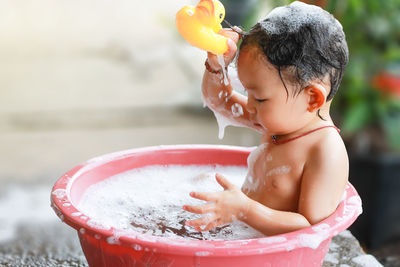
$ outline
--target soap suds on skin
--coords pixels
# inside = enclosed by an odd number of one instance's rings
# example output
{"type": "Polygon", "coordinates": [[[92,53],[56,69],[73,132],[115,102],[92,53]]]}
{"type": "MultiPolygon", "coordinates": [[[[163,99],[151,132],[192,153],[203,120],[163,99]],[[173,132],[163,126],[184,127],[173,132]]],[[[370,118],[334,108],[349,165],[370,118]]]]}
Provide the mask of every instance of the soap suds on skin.
{"type": "Polygon", "coordinates": [[[255,180],[254,177],[254,166],[256,161],[265,151],[268,145],[268,143],[263,143],[255,149],[250,153],[247,159],[248,168],[248,172],[246,178],[246,179],[242,187],[245,192],[250,192],[254,191],[258,188],[259,184],[259,179],[255,180]]]}
{"type": "MultiPolygon", "coordinates": [[[[244,110],[243,106],[238,103],[236,103],[231,106],[231,115],[229,114],[223,115],[210,108],[213,112],[217,122],[219,130],[218,137],[219,139],[223,139],[226,126],[235,126],[240,127],[244,126],[234,120],[244,114],[244,110]]],[[[245,93],[244,88],[237,76],[237,72],[234,68],[230,67],[228,71],[232,77],[233,81],[232,88],[241,92],[241,93],[245,93]]],[[[231,96],[228,91],[222,90],[218,92],[218,99],[222,100],[226,103],[228,102],[231,96]]],[[[228,82],[226,77],[226,73],[220,75],[222,84],[224,79],[228,82]]],[[[202,93],[203,105],[207,106],[208,104],[202,93]]],[[[223,56],[219,56],[219,60],[223,60],[222,61],[224,65],[223,56]]],[[[225,70],[225,66],[223,69],[225,70]]]]}
{"type": "Polygon", "coordinates": [[[223,74],[223,79],[224,85],[229,85],[229,81],[227,75],[226,68],[225,70],[225,65],[224,56],[222,55],[217,55],[218,62],[222,68],[223,74]]]}
{"type": "Polygon", "coordinates": [[[284,166],[277,167],[270,170],[266,173],[266,176],[281,175],[289,173],[291,169],[291,167],[286,165],[282,165],[284,166]]]}
{"type": "Polygon", "coordinates": [[[253,176],[248,174],[246,177],[245,183],[244,183],[242,187],[245,192],[252,192],[256,191],[256,190],[259,186],[259,180],[254,181],[254,180],[253,176]]]}
{"type": "Polygon", "coordinates": [[[244,87],[238,78],[237,69],[232,63],[228,68],[228,73],[230,81],[230,83],[233,89],[234,90],[242,94],[247,95],[247,93],[244,87]]]}
{"type": "Polygon", "coordinates": [[[232,115],[235,117],[239,117],[243,115],[244,113],[243,111],[243,107],[238,103],[234,103],[231,107],[232,115]]]}

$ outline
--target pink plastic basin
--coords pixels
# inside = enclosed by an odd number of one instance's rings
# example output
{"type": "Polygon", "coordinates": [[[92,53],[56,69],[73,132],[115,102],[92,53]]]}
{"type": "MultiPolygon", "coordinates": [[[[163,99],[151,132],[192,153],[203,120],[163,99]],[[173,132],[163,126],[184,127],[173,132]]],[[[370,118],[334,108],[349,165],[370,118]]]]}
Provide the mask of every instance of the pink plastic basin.
{"type": "Polygon", "coordinates": [[[247,166],[247,156],[255,148],[247,148],[231,146],[199,145],[176,145],[170,146],[150,147],[119,152],[99,157],[88,161],[72,169],[59,179],[54,185],[51,196],[52,207],[61,220],[77,230],[81,245],[89,265],[94,267],[105,266],[210,266],[214,267],[223,266],[275,266],[279,267],[290,266],[321,266],[328,249],[331,238],[344,230],[352,224],[361,212],[361,200],[353,186],[348,183],[344,197],[334,214],[318,224],[295,232],[262,238],[244,240],[222,241],[185,240],[162,237],[158,237],[132,232],[128,233],[114,228],[106,228],[79,211],[76,207],[85,191],[88,187],[109,177],[125,171],[150,165],[157,165],[180,164],[184,165],[197,164],[210,164],[247,166]]]}

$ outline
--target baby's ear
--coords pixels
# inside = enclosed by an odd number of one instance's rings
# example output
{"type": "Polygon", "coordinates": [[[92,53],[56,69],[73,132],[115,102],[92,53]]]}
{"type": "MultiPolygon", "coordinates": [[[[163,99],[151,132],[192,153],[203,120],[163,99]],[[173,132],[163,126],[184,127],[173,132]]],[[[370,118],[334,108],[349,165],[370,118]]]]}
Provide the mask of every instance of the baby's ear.
{"type": "Polygon", "coordinates": [[[321,85],[316,83],[309,86],[304,89],[308,97],[308,106],[307,110],[310,112],[314,112],[320,108],[325,104],[326,100],[327,92],[325,88],[321,85]]]}

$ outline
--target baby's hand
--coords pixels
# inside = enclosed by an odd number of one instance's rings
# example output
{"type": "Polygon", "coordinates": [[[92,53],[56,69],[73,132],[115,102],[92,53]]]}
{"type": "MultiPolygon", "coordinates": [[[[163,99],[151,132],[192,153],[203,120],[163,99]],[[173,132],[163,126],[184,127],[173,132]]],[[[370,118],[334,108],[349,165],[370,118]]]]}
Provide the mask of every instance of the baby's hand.
{"type": "Polygon", "coordinates": [[[183,209],[190,212],[198,214],[205,214],[204,216],[198,219],[187,221],[185,225],[194,226],[197,231],[207,231],[224,224],[230,223],[237,219],[241,220],[244,218],[249,206],[248,198],[239,188],[232,184],[221,175],[217,174],[216,177],[217,182],[225,189],[221,192],[209,193],[191,192],[189,196],[206,201],[209,203],[198,206],[193,206],[187,205],[183,206],[183,209]]]}
{"type": "MultiPolygon", "coordinates": [[[[237,50],[237,42],[238,42],[240,38],[239,34],[230,29],[223,29],[219,31],[219,34],[224,36],[227,37],[228,41],[228,51],[222,56],[224,56],[225,66],[227,66],[232,62],[235,57],[237,50]]],[[[222,69],[222,67],[218,62],[217,56],[216,55],[209,52],[208,53],[208,62],[210,66],[213,70],[218,70],[222,69]]],[[[238,30],[240,30],[239,27],[238,30]]]]}

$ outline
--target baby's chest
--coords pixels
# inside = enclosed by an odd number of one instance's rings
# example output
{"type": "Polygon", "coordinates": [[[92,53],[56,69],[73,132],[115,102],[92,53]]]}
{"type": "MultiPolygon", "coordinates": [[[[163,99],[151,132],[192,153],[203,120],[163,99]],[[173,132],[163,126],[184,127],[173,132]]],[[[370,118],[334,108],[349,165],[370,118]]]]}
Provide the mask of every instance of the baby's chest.
{"type": "Polygon", "coordinates": [[[266,196],[284,198],[294,198],[298,196],[300,189],[301,179],[304,166],[304,160],[300,157],[298,153],[281,150],[272,149],[270,150],[266,149],[263,154],[262,152],[254,163],[253,172],[254,179],[258,181],[259,186],[255,193],[260,196],[266,196]]]}

